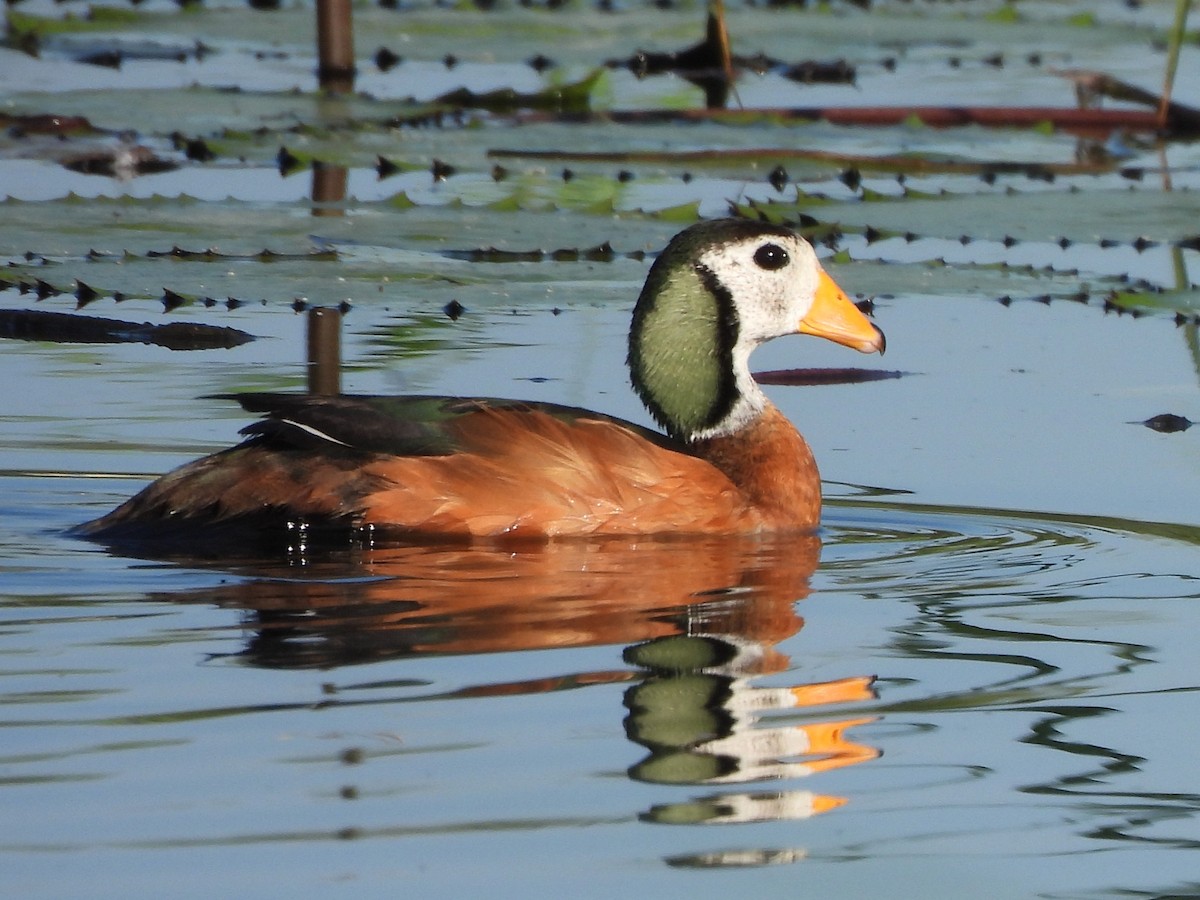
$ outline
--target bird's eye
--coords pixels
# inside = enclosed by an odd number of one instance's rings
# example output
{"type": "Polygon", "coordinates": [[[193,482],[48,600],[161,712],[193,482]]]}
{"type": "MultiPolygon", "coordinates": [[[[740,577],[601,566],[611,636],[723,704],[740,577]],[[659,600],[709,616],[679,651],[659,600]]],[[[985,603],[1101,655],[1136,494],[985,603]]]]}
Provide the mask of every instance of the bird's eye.
{"type": "Polygon", "coordinates": [[[781,269],[789,263],[790,259],[786,250],[777,244],[773,243],[768,243],[759,247],[756,251],[753,258],[755,263],[761,268],[768,271],[775,271],[781,269]]]}

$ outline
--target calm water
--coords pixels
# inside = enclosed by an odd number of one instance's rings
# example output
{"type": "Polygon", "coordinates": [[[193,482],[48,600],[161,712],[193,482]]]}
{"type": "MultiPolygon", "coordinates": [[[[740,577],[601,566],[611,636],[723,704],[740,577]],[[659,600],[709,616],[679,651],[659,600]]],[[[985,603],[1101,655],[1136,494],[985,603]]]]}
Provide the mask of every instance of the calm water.
{"type": "Polygon", "coordinates": [[[1184,891],[1197,842],[1194,766],[1186,745],[1196,719],[1197,529],[900,507],[870,499],[839,501],[817,541],[570,545],[516,553],[476,549],[400,548],[294,555],[271,564],[129,561],[54,534],[98,487],[91,481],[10,476],[4,479],[3,728],[0,792],[10,825],[0,845],[6,889],[19,896],[120,896],[169,888],[173,896],[378,894],[615,896],[620,892],[717,897],[747,889],[900,896],[896,879],[919,878],[929,895],[1032,896],[1115,896],[1123,889],[1184,891]]]}
{"type": "MultiPolygon", "coordinates": [[[[1200,529],[1186,523],[1190,434],[1156,435],[1111,411],[1129,391],[1150,414],[1189,378],[1187,355],[1166,352],[1178,338],[1167,324],[1078,315],[1076,307],[982,306],[960,319],[951,300],[893,301],[878,313],[892,340],[887,364],[928,374],[847,388],[772,389],[781,405],[815,437],[832,495],[820,541],[580,543],[519,552],[455,548],[363,548],[258,561],[132,558],[66,537],[65,530],[132,493],[144,476],[231,440],[244,415],[195,394],[239,385],[247,351],[172,356],[169,378],[160,377],[167,350],[10,343],[2,366],[30,389],[10,398],[0,505],[0,802],[11,825],[0,842],[0,884],[16,896],[198,895],[424,895],[724,896],[749,890],[902,896],[917,878],[928,896],[1090,897],[1192,892],[1199,803],[1188,740],[1199,718],[1193,646],[1200,600],[1200,529]],[[1005,337],[1025,330],[1040,315],[1047,351],[1024,361],[1034,371],[1071,372],[1062,334],[1080,340],[1080,354],[1145,355],[1142,340],[1160,348],[1154,365],[1077,393],[1065,375],[1033,383],[1063,411],[1061,428],[1003,425],[1005,404],[1032,404],[1019,377],[996,377],[1005,337]],[[1035,496],[1072,514],[928,505],[951,491],[967,500],[1035,496]],[[1102,455],[1088,455],[1089,427],[1131,468],[1116,491],[1102,455]],[[997,413],[963,424],[981,395],[997,413]],[[947,462],[934,472],[921,463],[941,442],[947,462]],[[1067,447],[1074,456],[1072,480],[1052,461],[1067,447]],[[1111,518],[1139,496],[1147,516],[1111,518]],[[890,489],[846,484],[849,472],[876,479],[890,489]],[[984,452],[998,429],[1015,443],[984,452]]],[[[522,315],[485,315],[486,350],[469,327],[440,351],[392,370],[353,370],[377,350],[378,332],[348,319],[346,351],[355,387],[459,390],[502,372],[514,393],[633,411],[619,368],[585,360],[619,357],[626,312],[583,305],[556,315],[522,315]],[[572,377],[527,380],[544,371],[574,371],[572,377]]],[[[296,380],[298,318],[254,314],[278,338],[251,351],[296,380]]],[[[825,359],[825,349],[797,339],[764,349],[761,368],[825,359]]]]}
{"type": "MultiPolygon", "coordinates": [[[[67,139],[0,133],[0,309],[74,310],[77,278],[98,289],[86,315],[239,327],[261,339],[230,350],[177,353],[159,347],[0,341],[0,896],[25,897],[796,897],[1200,897],[1200,804],[1192,737],[1200,726],[1195,634],[1200,633],[1200,429],[1162,435],[1136,424],[1166,411],[1200,421],[1196,222],[1200,145],[1121,139],[1099,146],[1040,129],[851,128],[757,120],[735,125],[520,124],[480,114],[471,127],[388,127],[399,98],[456,89],[532,91],[574,80],[639,46],[678,50],[699,37],[702,4],[570,5],[560,14],[524,4],[357,6],[363,98],[315,95],[311,11],[296,3],[269,14],[217,2],[185,13],[160,0],[100,31],[92,23],[47,40],[39,57],[0,47],[0,110],[85,114],[106,132],[67,139]],[[851,366],[904,372],[897,380],[768,391],[812,441],[830,496],[820,540],[576,543],[513,552],[455,547],[295,548],[275,559],[148,558],[71,539],[70,527],[108,510],[160,472],[233,442],[247,417],[214,392],[303,389],[303,323],[291,303],[354,301],[344,331],[345,389],[370,393],[496,394],[584,405],[644,421],[622,367],[628,314],[653,252],[688,218],[766,202],[846,228],[830,268],[850,294],[872,296],[890,348],[883,361],[810,340],[780,340],[755,354],[757,370],[851,366]],[[124,180],[69,171],[60,163],[89,148],[118,148],[124,131],[181,169],[124,180]],[[347,167],[344,215],[312,216],[311,157],[347,167]],[[1097,174],[979,177],[969,163],[1072,165],[1107,158],[1097,174]],[[469,263],[472,249],[545,250],[534,263],[469,263]],[[1104,298],[1148,278],[1131,302],[1143,316],[1105,313],[1104,298]],[[216,160],[187,160],[171,132],[208,139],[216,160]],[[114,46],[127,52],[118,70],[71,61],[114,46]],[[561,148],[562,160],[505,156],[501,178],[494,150],[561,148]],[[39,278],[66,292],[38,300],[8,282],[39,278]],[[390,73],[366,59],[379,43],[408,57],[390,73]],[[896,179],[897,157],[935,159],[935,167],[896,179]],[[569,154],[598,150],[651,155],[591,163],[569,154]],[[298,173],[276,171],[281,144],[305,158],[298,173]],[[608,243],[612,260],[575,259],[569,250],[608,243]],[[719,159],[671,158],[669,150],[735,151],[719,159]],[[194,300],[164,316],[164,287],[194,300]],[[559,63],[543,75],[526,62],[543,51],[559,63]],[[431,177],[434,158],[457,168],[444,182],[431,177]],[[938,174],[936,160],[950,157],[966,174],[938,174]],[[780,163],[791,172],[779,189],[766,176],[780,163]],[[380,179],[378,155],[404,168],[380,179]]],[[[1153,89],[1161,80],[1169,0],[1083,4],[1022,0],[1013,23],[986,4],[797,4],[781,9],[731,3],[736,51],[794,60],[845,57],[859,68],[855,85],[804,85],[773,73],[741,79],[744,106],[1075,102],[1058,68],[1094,68],[1153,89]]],[[[597,108],[692,107],[700,94],[679,79],[638,79],[621,69],[605,72],[597,108]]],[[[1196,106],[1197,54],[1184,48],[1176,97],[1196,106]]],[[[83,18],[81,6],[29,0],[20,11],[83,18]]]]}

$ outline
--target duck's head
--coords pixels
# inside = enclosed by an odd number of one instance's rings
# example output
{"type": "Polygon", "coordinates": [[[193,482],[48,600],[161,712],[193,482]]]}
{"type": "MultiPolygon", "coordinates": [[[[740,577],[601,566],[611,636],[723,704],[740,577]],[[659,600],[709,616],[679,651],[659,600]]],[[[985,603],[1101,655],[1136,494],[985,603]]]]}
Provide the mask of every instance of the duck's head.
{"type": "Polygon", "coordinates": [[[674,236],[652,267],[633,313],[628,358],[633,386],[656,420],[674,438],[689,441],[735,433],[763,412],[769,402],[749,373],[749,355],[758,344],[782,335],[802,333],[820,336],[864,352],[884,352],[885,338],[823,270],[810,243],[787,228],[741,219],[722,219],[699,223],[674,236]]]}

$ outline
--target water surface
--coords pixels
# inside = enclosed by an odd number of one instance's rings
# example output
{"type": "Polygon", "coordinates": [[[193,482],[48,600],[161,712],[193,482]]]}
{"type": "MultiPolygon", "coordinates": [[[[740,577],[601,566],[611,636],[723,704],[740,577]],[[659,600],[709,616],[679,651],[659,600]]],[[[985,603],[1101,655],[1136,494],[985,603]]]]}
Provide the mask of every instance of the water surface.
{"type": "MultiPolygon", "coordinates": [[[[1098,142],[1044,129],[847,128],[785,121],[648,125],[531,121],[474,112],[440,126],[378,123],[451,88],[536,90],[576,79],[638,46],[678,50],[699,36],[699,8],[540,9],[358,8],[366,33],[407,56],[390,74],[363,58],[360,96],[320,97],[312,77],[311,11],[297,5],[268,14],[216,3],[188,13],[156,2],[107,32],[78,17],[35,58],[0,49],[5,111],[88,115],[102,133],[47,139],[0,135],[0,308],[239,328],[258,339],[226,351],[3,340],[0,367],[0,699],[0,892],[17,896],[689,896],[802,895],[1056,898],[1196,895],[1199,797],[1188,740],[1200,720],[1193,649],[1200,565],[1196,430],[1162,434],[1138,424],[1165,411],[1197,421],[1196,144],[1122,135],[1098,142]],[[73,539],[69,528],[105,512],[163,471],[234,442],[248,417],[216,392],[304,389],[304,305],[345,303],[343,384],[351,392],[489,394],[578,404],[646,422],[622,365],[629,313],[652,256],[683,223],[729,211],[807,221],[827,267],[851,294],[871,300],[890,347],[882,360],[802,338],[773,342],[753,358],[758,371],[851,366],[904,373],[888,380],[767,391],[812,442],[826,482],[825,525],[815,539],[579,542],[538,547],[295,546],[266,558],[215,557],[185,546],[167,558],[73,539]],[[127,179],[79,174],[62,163],[84,147],[120,148],[123,131],[181,168],[127,179]],[[187,61],[131,58],[117,71],[73,62],[75,49],[110,41],[183,47],[187,61]],[[314,203],[313,157],[346,175],[345,195],[314,203]],[[872,166],[870,156],[967,164],[966,172],[872,166]],[[209,140],[216,160],[188,160],[171,133],[209,140]],[[1059,168],[987,175],[968,168],[1016,161],[1059,168]],[[644,154],[622,162],[579,159],[595,149],[644,154]],[[298,171],[278,171],[280,145],[302,156],[298,171]],[[540,74],[526,60],[551,49],[558,65],[540,74]],[[561,160],[510,155],[528,148],[562,150],[561,160]],[[401,170],[380,178],[379,155],[401,170]]],[[[743,105],[930,103],[1074,102],[1056,67],[1100,68],[1154,87],[1170,2],[1088,5],[1027,1],[1014,22],[985,4],[732,8],[738,47],[793,59],[842,55],[859,68],[857,84],[803,86],[770,72],[738,84],[743,105]]],[[[692,108],[700,94],[680,78],[644,79],[614,68],[591,100],[597,109],[692,108]]],[[[1185,51],[1180,86],[1195,84],[1195,59],[1185,51]]],[[[58,5],[31,3],[20,8],[62,19],[58,5]]]]}

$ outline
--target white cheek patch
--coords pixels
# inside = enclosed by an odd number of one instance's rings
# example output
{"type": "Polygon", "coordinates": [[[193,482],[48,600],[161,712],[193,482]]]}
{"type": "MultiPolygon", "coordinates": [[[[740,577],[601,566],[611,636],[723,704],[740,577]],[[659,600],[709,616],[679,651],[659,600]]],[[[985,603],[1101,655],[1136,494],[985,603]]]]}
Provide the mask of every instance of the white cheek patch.
{"type": "Polygon", "coordinates": [[[737,307],[742,339],[750,342],[752,346],[778,336],[795,333],[801,320],[811,306],[818,281],[820,267],[814,252],[808,243],[798,238],[772,235],[734,242],[710,248],[700,257],[700,261],[730,293],[737,307]],[[767,242],[778,243],[789,253],[789,264],[772,272],[754,262],[754,253],[767,242]]]}

